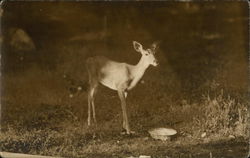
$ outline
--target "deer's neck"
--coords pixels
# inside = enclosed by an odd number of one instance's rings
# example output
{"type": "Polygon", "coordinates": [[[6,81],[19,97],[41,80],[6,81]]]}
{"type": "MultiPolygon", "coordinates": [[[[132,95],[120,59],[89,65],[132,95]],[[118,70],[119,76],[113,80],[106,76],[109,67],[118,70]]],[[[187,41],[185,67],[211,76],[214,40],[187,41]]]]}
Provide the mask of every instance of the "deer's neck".
{"type": "Polygon", "coordinates": [[[134,69],[133,74],[135,78],[139,77],[139,79],[142,77],[146,70],[149,66],[149,65],[145,60],[143,56],[142,56],[138,63],[136,63],[138,64],[134,66],[134,69]]]}
{"type": "Polygon", "coordinates": [[[137,65],[134,65],[131,71],[131,73],[132,81],[129,87],[128,86],[128,90],[129,90],[136,86],[136,85],[142,77],[144,74],[146,70],[149,66],[149,64],[144,60],[143,55],[137,65]]]}

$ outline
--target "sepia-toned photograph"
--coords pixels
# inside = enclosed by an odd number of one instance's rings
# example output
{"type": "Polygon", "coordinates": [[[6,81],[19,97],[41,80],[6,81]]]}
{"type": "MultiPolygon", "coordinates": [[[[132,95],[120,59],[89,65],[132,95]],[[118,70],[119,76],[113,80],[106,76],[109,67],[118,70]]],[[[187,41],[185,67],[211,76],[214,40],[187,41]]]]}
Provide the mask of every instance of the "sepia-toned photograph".
{"type": "Polygon", "coordinates": [[[0,157],[5,158],[246,158],[250,156],[249,137],[249,60],[249,3],[245,1],[95,1],[31,1],[5,0],[0,3],[0,53],[1,64],[0,83],[0,157]]]}

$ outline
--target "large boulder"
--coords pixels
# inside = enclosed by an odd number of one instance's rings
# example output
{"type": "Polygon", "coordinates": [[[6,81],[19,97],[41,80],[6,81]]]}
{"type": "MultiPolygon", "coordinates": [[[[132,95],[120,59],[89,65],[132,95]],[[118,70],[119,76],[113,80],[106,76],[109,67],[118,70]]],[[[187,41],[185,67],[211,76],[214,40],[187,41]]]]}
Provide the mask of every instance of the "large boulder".
{"type": "Polygon", "coordinates": [[[35,45],[32,39],[28,34],[27,32],[22,29],[18,28],[10,28],[8,31],[8,43],[10,47],[16,51],[32,51],[36,49],[35,45]]]}

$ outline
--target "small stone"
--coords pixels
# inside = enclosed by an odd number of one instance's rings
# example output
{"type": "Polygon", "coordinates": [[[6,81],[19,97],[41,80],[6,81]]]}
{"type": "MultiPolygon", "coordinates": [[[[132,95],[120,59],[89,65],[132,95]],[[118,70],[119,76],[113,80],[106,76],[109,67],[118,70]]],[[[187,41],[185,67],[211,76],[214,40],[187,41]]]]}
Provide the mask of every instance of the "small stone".
{"type": "Polygon", "coordinates": [[[149,140],[149,137],[144,137],[143,140],[149,140]]]}
{"type": "Polygon", "coordinates": [[[151,156],[144,155],[140,155],[139,158],[151,158],[151,156]]]}
{"type": "Polygon", "coordinates": [[[233,135],[229,135],[229,138],[234,139],[235,139],[235,136],[233,135]]]}
{"type": "Polygon", "coordinates": [[[72,98],[73,98],[73,94],[70,94],[69,97],[72,98]]]}
{"type": "Polygon", "coordinates": [[[203,139],[206,135],[206,132],[205,132],[201,134],[201,136],[203,139]]]}

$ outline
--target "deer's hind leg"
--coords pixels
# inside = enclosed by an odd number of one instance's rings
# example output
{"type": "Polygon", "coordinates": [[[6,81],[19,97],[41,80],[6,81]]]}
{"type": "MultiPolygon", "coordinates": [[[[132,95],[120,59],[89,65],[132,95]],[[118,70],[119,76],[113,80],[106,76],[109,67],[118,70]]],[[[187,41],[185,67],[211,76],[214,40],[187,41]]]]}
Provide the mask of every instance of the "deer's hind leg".
{"type": "Polygon", "coordinates": [[[98,85],[98,81],[96,81],[90,80],[89,86],[88,97],[88,126],[92,125],[91,124],[91,109],[92,111],[92,115],[94,123],[96,124],[97,120],[96,122],[95,106],[94,100],[98,85]]]}
{"type": "Polygon", "coordinates": [[[92,125],[91,124],[91,111],[92,109],[92,114],[94,122],[95,124],[96,122],[95,106],[94,103],[94,96],[95,96],[98,85],[98,80],[97,76],[96,69],[93,65],[93,60],[91,57],[87,62],[86,66],[87,68],[89,78],[89,82],[88,99],[88,126],[92,125]]]}
{"type": "Polygon", "coordinates": [[[91,99],[92,111],[93,116],[92,114],[93,117],[93,120],[95,124],[97,123],[96,118],[95,107],[94,98],[95,100],[95,95],[97,91],[98,86],[98,82],[97,84],[96,82],[92,90],[90,96],[91,94],[92,101],[91,99]]]}

